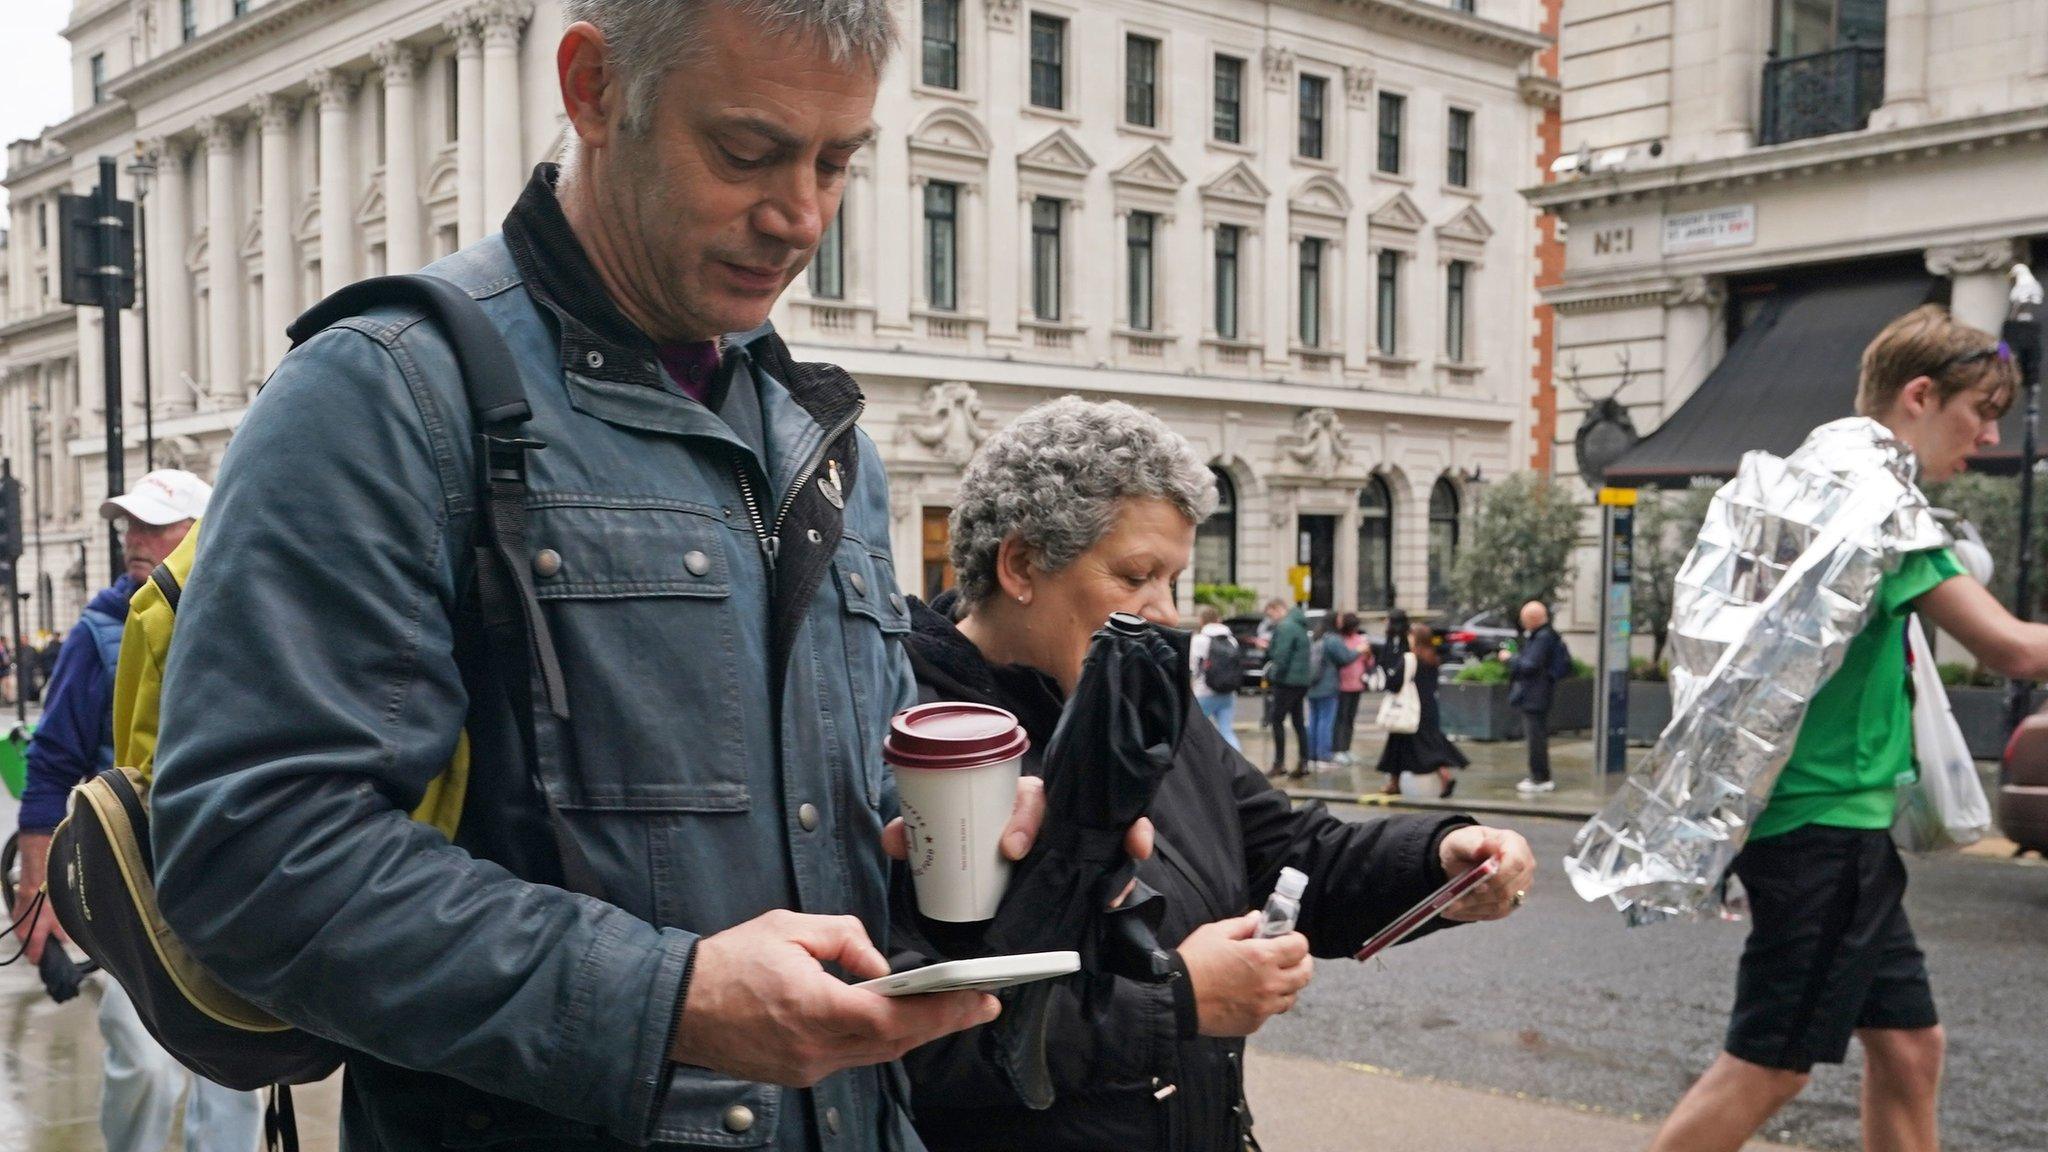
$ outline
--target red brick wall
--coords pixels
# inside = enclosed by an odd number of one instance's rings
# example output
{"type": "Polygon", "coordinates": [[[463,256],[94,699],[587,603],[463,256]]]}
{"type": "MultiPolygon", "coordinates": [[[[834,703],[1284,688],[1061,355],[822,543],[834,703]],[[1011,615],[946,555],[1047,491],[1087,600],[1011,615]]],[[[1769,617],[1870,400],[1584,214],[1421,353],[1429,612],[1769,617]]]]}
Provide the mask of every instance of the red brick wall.
{"type": "MultiPolygon", "coordinates": [[[[1539,301],[1533,309],[1534,325],[1533,409],[1531,469],[1549,475],[1553,466],[1553,445],[1557,435],[1557,397],[1554,378],[1555,340],[1554,308],[1539,301]]],[[[1558,234],[1558,219],[1550,213],[1541,213],[1537,225],[1535,285],[1539,292],[1562,282],[1566,252],[1558,234]]],[[[1552,179],[1549,168],[1562,151],[1561,109],[1554,107],[1545,110],[1539,122],[1539,177],[1546,182],[1552,179]]],[[[1544,0],[1542,32],[1552,38],[1552,45],[1537,57],[1541,73],[1554,81],[1560,77],[1558,41],[1564,0],[1544,0]]]]}

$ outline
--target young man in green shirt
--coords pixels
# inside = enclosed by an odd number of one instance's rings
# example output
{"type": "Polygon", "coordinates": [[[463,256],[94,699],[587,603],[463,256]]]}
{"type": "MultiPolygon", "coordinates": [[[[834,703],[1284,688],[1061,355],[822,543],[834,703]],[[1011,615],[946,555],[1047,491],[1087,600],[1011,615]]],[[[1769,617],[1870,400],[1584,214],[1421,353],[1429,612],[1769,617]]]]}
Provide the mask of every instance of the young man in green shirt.
{"type": "MultiPolygon", "coordinates": [[[[1906,871],[1890,838],[1898,776],[1915,770],[1904,627],[1915,611],[1965,645],[1987,668],[2012,677],[2048,676],[2048,625],[2020,623],[1943,548],[1910,554],[1881,583],[1866,626],[1851,643],[1840,668],[1813,698],[1789,759],[1734,868],[1750,897],[1753,927],[1742,958],[1725,1050],[1681,1101],[1655,1138],[1651,1152],[1736,1152],[1770,1117],[1806,1087],[1813,1063],[1841,1063],[1852,1034],[1863,1043],[1866,1059],[1862,1109],[1864,1147],[1871,1152],[1935,1152],[1936,1111],[1945,1045],[1924,962],[1902,907],[1906,871]]],[[[1916,453],[1923,485],[1956,476],[1974,451],[1998,443],[1997,421],[2013,400],[2019,378],[2010,349],[1931,304],[1897,319],[1875,338],[1863,355],[1856,411],[1883,424],[1916,453]]]]}

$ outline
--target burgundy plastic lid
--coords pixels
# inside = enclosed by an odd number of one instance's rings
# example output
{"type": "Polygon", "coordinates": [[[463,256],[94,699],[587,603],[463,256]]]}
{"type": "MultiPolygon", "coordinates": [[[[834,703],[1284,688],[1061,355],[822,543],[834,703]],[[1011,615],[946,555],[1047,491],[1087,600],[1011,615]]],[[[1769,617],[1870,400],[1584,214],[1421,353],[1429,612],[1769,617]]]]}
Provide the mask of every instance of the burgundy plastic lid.
{"type": "Polygon", "coordinates": [[[1030,746],[1029,738],[1013,714],[1001,708],[974,703],[941,701],[911,707],[893,717],[883,748],[885,760],[895,766],[916,769],[962,769],[986,766],[1021,756],[1030,746]]]}

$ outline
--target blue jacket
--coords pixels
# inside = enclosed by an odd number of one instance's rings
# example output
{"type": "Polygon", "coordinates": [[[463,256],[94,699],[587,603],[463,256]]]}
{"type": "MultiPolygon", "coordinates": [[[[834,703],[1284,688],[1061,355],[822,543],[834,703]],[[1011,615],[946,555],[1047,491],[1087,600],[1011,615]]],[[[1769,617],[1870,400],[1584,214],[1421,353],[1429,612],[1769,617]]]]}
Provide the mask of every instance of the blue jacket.
{"type": "Polygon", "coordinates": [[[1321,651],[1320,672],[1306,695],[1310,699],[1322,699],[1336,696],[1340,693],[1339,669],[1359,659],[1360,653],[1352,650],[1345,644],[1341,635],[1335,632],[1329,632],[1311,640],[1321,651]]]}
{"type": "Polygon", "coordinates": [[[1529,634],[1521,648],[1508,662],[1511,681],[1509,700],[1511,706],[1526,712],[1547,713],[1552,706],[1555,683],[1571,674],[1571,657],[1563,640],[1553,627],[1547,623],[1529,634]]]}
{"type": "Polygon", "coordinates": [[[562,215],[545,165],[497,234],[427,269],[467,289],[507,339],[534,411],[527,522],[539,596],[563,664],[570,719],[540,718],[538,768],[607,899],[565,892],[542,801],[532,790],[504,692],[471,693],[474,629],[462,628],[476,529],[472,424],[450,347],[415,311],[392,307],[341,323],[288,354],[251,407],[224,460],[166,670],[153,811],[160,905],[171,926],[222,982],[286,1020],[349,1047],[342,1143],[351,1151],[510,1146],[580,1151],[622,1143],[808,1150],[830,1129],[833,1149],[917,1149],[895,1065],[847,1070],[806,1091],[738,1081],[667,1058],[697,939],[779,908],[856,916],[886,951],[887,866],[879,836],[896,803],[879,751],[889,716],[916,697],[901,639],[909,625],[889,551],[888,483],[873,444],[853,427],[862,403],[850,376],[789,365],[767,331],[736,339],[727,360],[756,386],[765,459],[713,412],[665,385],[653,348],[611,304],[562,215]],[[406,816],[468,732],[473,764],[456,842],[406,816]],[[747,506],[751,495],[779,545],[766,547],[747,506]]]}
{"type": "Polygon", "coordinates": [[[63,819],[68,796],[74,786],[113,765],[112,700],[121,633],[138,582],[126,575],[95,595],[63,644],[43,699],[44,709],[26,753],[26,779],[19,816],[19,827],[29,831],[48,831],[63,819]]]}

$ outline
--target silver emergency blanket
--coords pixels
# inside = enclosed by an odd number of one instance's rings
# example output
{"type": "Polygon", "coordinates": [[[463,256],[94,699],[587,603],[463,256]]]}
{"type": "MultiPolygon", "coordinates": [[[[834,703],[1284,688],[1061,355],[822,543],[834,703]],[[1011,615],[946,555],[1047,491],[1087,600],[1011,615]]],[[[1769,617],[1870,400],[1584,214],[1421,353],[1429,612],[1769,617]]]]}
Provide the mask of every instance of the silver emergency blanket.
{"type": "Polygon", "coordinates": [[[1705,914],[1717,907],[1721,880],[1769,798],[1813,696],[1836,670],[1866,622],[1881,579],[1909,552],[1946,545],[1948,537],[1914,483],[1918,466],[1909,448],[1870,418],[1850,418],[1822,425],[1787,459],[1756,451],[1745,454],[1736,477],[1715,494],[1696,544],[1676,578],[1670,645],[1673,719],[1615,796],[1580,831],[1564,867],[1583,900],[1610,899],[1632,925],[1705,914]]]}

